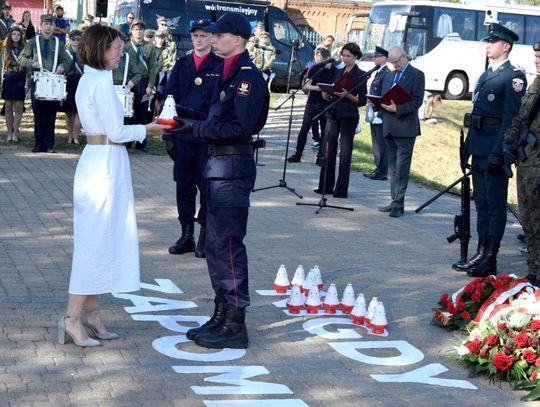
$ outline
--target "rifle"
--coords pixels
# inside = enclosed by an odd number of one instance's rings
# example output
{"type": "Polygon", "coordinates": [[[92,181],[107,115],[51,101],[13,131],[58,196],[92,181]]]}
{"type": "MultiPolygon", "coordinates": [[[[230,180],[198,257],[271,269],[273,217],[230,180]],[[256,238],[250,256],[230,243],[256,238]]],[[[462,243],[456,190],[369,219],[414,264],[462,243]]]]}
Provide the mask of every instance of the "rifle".
{"type": "Polygon", "coordinates": [[[469,241],[471,236],[470,231],[470,206],[471,194],[470,181],[467,160],[468,156],[464,143],[464,133],[462,128],[460,134],[460,165],[463,175],[460,180],[461,182],[461,205],[460,214],[455,216],[454,221],[454,233],[446,239],[450,244],[459,238],[460,241],[460,260],[452,265],[452,268],[456,270],[458,265],[467,263],[468,257],[468,251],[469,241]]]}
{"type": "MultiPolygon", "coordinates": [[[[540,89],[535,96],[530,109],[526,115],[519,128],[517,136],[509,147],[510,151],[515,155],[517,154],[518,161],[525,161],[527,158],[525,151],[525,147],[529,145],[533,148],[537,147],[538,141],[536,136],[530,132],[529,127],[534,120],[540,108],[540,89]]],[[[504,171],[509,178],[513,176],[511,165],[515,163],[516,160],[509,160],[505,153],[504,171]]]]}

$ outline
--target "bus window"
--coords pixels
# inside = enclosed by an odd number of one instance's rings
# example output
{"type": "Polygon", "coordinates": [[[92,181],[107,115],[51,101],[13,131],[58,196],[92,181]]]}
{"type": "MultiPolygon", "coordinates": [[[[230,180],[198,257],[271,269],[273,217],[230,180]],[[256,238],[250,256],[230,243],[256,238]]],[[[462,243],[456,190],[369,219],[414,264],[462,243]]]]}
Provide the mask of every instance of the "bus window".
{"type": "Polygon", "coordinates": [[[531,45],[535,43],[536,41],[540,40],[540,16],[526,16],[526,24],[525,44],[531,45]]]}
{"type": "Polygon", "coordinates": [[[273,21],[272,27],[274,34],[274,38],[279,41],[291,47],[293,41],[299,39],[298,33],[295,27],[290,24],[290,22],[283,20],[277,19],[273,21]]]}
{"type": "Polygon", "coordinates": [[[366,30],[364,37],[363,52],[372,53],[377,45],[387,49],[397,45],[401,46],[403,43],[403,31],[398,30],[398,20],[402,13],[406,13],[410,11],[410,6],[388,6],[373,8],[366,26],[366,30]]]}
{"type": "Polygon", "coordinates": [[[442,38],[450,34],[455,33],[459,34],[462,40],[474,40],[475,34],[475,11],[444,8],[434,8],[434,15],[433,36],[437,38],[442,38]]]}
{"type": "Polygon", "coordinates": [[[483,12],[477,12],[477,30],[476,41],[480,41],[488,35],[488,26],[485,22],[485,13],[483,12]]]}
{"type": "Polygon", "coordinates": [[[499,24],[500,24],[513,31],[518,34],[519,37],[518,44],[524,44],[524,17],[525,16],[498,12],[498,16],[499,24]]]}
{"type": "Polygon", "coordinates": [[[426,29],[409,28],[407,34],[405,48],[407,54],[410,59],[414,59],[421,56],[425,54],[426,46],[426,29]]]}

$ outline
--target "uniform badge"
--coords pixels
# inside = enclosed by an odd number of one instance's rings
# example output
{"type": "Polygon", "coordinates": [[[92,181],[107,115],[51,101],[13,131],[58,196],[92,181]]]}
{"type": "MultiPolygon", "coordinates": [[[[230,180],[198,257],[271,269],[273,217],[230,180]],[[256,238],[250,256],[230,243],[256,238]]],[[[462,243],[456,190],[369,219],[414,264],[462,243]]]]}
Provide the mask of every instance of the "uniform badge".
{"type": "Polygon", "coordinates": [[[514,78],[512,84],[513,89],[517,92],[521,92],[524,86],[524,82],[522,79],[518,78],[514,78]]]}
{"type": "Polygon", "coordinates": [[[194,80],[194,84],[197,86],[200,86],[203,82],[202,78],[198,77],[197,76],[194,80]]]}
{"type": "Polygon", "coordinates": [[[487,95],[487,99],[489,102],[493,102],[495,99],[495,95],[493,94],[489,94],[487,95]]]}
{"type": "Polygon", "coordinates": [[[221,91],[220,96],[220,101],[223,102],[225,98],[226,93],[224,92],[226,91],[221,91]]]}
{"type": "Polygon", "coordinates": [[[237,90],[237,95],[247,97],[249,94],[251,90],[251,86],[249,82],[243,81],[238,85],[237,90]]]}

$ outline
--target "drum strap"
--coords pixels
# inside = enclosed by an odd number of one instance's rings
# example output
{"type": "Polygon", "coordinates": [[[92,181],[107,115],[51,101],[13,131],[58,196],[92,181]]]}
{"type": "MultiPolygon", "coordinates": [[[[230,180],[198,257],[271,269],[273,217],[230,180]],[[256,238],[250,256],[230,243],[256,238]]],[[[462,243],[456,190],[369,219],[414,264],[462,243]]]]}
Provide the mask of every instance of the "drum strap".
{"type": "MultiPolygon", "coordinates": [[[[147,71],[148,70],[148,66],[144,59],[143,53],[141,49],[141,55],[140,53],[139,59],[145,67],[147,71]]],[[[132,47],[137,55],[138,52],[136,51],[138,51],[137,48],[133,42],[131,42],[132,47]]],[[[142,48],[142,45],[141,46],[142,48]]]]}
{"type": "MultiPolygon", "coordinates": [[[[58,61],[58,57],[59,41],[58,37],[54,36],[55,42],[55,49],[53,66],[52,73],[55,73],[56,71],[58,61]]],[[[41,70],[45,70],[43,67],[43,63],[42,59],[41,50],[39,42],[40,35],[38,35],[34,38],[36,38],[36,45],[38,57],[38,60],[40,67],[41,70]]]]}
{"type": "MultiPolygon", "coordinates": [[[[77,62],[74,62],[74,65],[77,70],[80,74],[81,75],[83,75],[83,73],[80,67],[77,62]]],[[[73,61],[74,58],[70,51],[66,49],[65,51],[66,53],[71,59],[73,61]]]]}
{"type": "Polygon", "coordinates": [[[123,79],[122,86],[124,87],[126,86],[128,73],[130,57],[128,53],[125,53],[126,58],[125,59],[125,63],[123,79]]]}

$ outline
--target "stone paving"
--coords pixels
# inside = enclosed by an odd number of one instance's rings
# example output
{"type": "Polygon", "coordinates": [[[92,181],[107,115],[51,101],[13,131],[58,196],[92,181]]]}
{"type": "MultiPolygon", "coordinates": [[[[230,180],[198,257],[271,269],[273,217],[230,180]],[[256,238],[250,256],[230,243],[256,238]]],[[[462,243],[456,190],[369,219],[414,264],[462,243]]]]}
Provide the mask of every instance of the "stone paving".
{"type": "MultiPolygon", "coordinates": [[[[284,188],[279,187],[253,193],[247,241],[250,268],[252,304],[247,315],[251,342],[246,353],[210,352],[184,341],[180,319],[211,315],[212,297],[205,262],[191,255],[171,256],[166,249],[179,235],[171,162],[167,156],[132,154],[131,159],[140,238],[142,282],[162,287],[145,285],[141,291],[127,296],[101,296],[106,319],[122,337],[94,350],[56,343],[56,324],[65,309],[72,250],[72,184],[78,153],[34,154],[23,148],[0,146],[0,406],[368,406],[517,406],[523,393],[511,391],[509,385],[492,385],[484,378],[474,378],[445,355],[459,336],[430,325],[432,309],[441,292],[453,292],[469,280],[449,267],[459,256],[459,244],[448,245],[445,238],[453,232],[453,217],[459,210],[459,199],[444,196],[417,215],[412,211],[435,192],[410,185],[407,195],[405,216],[394,220],[376,209],[389,202],[388,182],[371,181],[357,173],[352,173],[348,200],[329,198],[329,204],[353,207],[353,212],[328,208],[315,215],[316,207],[296,206],[296,202],[318,203],[320,197],[311,191],[317,186],[319,168],[313,165],[313,154],[309,148],[302,163],[289,165],[285,181],[305,198],[301,200],[284,188]],[[351,332],[348,317],[340,317],[330,325],[309,331],[309,320],[332,322],[321,317],[290,317],[271,303],[284,297],[258,295],[255,290],[270,290],[279,264],[286,264],[290,277],[299,263],[307,269],[318,263],[325,283],[336,283],[340,294],[348,282],[369,299],[375,295],[384,301],[390,326],[388,337],[373,336],[361,327],[351,332]],[[424,384],[379,376],[403,373],[444,366],[434,377],[454,381],[424,384]],[[219,373],[252,366],[241,387],[219,373]],[[384,346],[398,343],[411,360],[383,364],[400,353],[384,346]],[[360,354],[372,356],[372,364],[354,358],[360,354]],[[457,383],[466,383],[465,388],[455,387],[457,383]],[[369,343],[373,349],[359,349],[369,343]]],[[[272,114],[263,136],[269,139],[269,145],[260,155],[256,188],[277,185],[282,176],[288,110],[272,114]]],[[[500,256],[500,270],[526,275],[525,259],[517,252],[519,226],[509,223],[500,256]]],[[[292,142],[296,140],[303,99],[295,110],[292,142]]]]}

